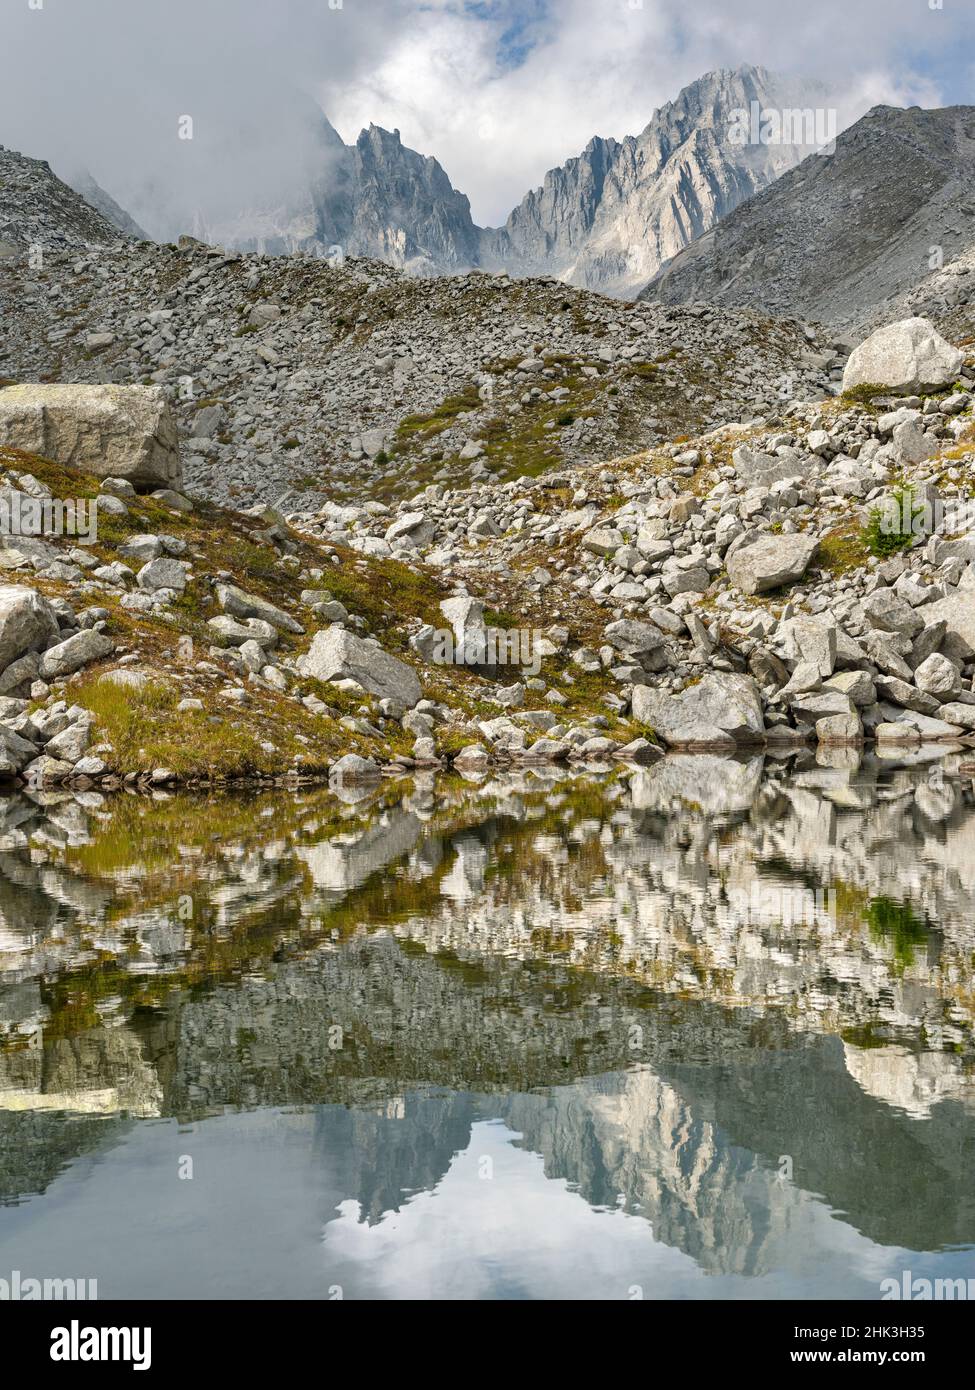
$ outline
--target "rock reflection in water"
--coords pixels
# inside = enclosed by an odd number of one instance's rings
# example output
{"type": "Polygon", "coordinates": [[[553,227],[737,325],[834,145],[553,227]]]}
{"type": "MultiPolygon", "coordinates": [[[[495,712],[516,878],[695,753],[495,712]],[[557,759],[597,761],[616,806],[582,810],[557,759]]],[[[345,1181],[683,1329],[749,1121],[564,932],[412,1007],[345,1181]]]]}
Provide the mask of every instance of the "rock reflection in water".
{"type": "Polygon", "coordinates": [[[657,1243],[686,1255],[701,1274],[750,1280],[809,1265],[810,1202],[877,1246],[923,1252],[970,1246],[975,1236],[973,1034],[975,935],[975,796],[955,757],[936,764],[917,754],[895,762],[817,764],[672,755],[653,768],[602,780],[541,772],[438,784],[417,780],[339,799],[321,790],[233,799],[12,795],[0,807],[0,1202],[33,1205],[89,1153],[119,1163],[153,1117],[209,1128],[221,1114],[311,1107],[310,1159],[328,1196],[316,1214],[339,1249],[348,1220],[374,1228],[441,1188],[486,1125],[503,1126],[508,1146],[538,1156],[544,1178],[597,1211],[638,1219],[657,1243]]]}

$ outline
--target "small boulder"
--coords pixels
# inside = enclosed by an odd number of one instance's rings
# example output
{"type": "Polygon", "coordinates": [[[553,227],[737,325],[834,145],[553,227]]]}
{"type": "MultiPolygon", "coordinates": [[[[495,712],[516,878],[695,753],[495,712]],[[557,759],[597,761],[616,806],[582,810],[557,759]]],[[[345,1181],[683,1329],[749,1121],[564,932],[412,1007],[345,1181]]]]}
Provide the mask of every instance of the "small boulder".
{"type": "Polygon", "coordinates": [[[39,676],[46,681],[67,676],[87,665],[111,654],[114,650],[114,641],[106,635],[91,629],[86,629],[45,651],[40,659],[39,676]]]}
{"type": "Polygon", "coordinates": [[[754,595],[796,582],[803,577],[817,547],[817,539],[813,534],[762,534],[753,541],[739,546],[727,561],[727,568],[732,584],[744,594],[754,595]]]}
{"type": "Polygon", "coordinates": [[[951,701],[961,690],[961,680],[957,667],[945,656],[935,651],[925,659],[914,671],[914,682],[918,689],[941,701],[951,701]]]}
{"type": "Polygon", "coordinates": [[[380,776],[380,768],[375,762],[355,754],[349,753],[340,758],[329,770],[329,781],[333,784],[353,783],[374,780],[380,776]]]}
{"type": "Polygon", "coordinates": [[[247,593],[232,584],[218,584],[215,591],[219,606],[230,616],[243,619],[256,618],[268,622],[276,628],[301,635],[305,630],[299,622],[267,600],[247,593]]]}

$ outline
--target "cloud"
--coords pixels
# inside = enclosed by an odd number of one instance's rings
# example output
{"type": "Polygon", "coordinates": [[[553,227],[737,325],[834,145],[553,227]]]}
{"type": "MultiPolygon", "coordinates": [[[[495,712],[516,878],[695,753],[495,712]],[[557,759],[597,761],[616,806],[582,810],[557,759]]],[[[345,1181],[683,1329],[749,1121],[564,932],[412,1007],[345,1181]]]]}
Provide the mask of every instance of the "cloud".
{"type": "Polygon", "coordinates": [[[517,65],[499,62],[499,44],[520,4],[443,4],[418,10],[415,25],[365,76],[333,86],[324,94],[331,117],[347,139],[367,120],[399,126],[405,142],[437,156],[454,182],[470,196],[475,220],[496,224],[547,169],[580,152],[595,134],[620,137],[643,130],[654,110],[707,70],[752,62],[777,70],[835,81],[844,93],[843,107],[858,112],[876,100],[936,105],[942,100],[939,82],[920,66],[928,53],[945,54],[948,67],[953,66],[952,47],[961,33],[975,31],[971,17],[933,12],[912,0],[821,0],[741,0],[737,3],[674,0],[555,0],[535,7],[525,37],[531,46],[517,65]]]}
{"type": "Polygon", "coordinates": [[[65,177],[84,167],[153,234],[170,236],[185,229],[198,208],[217,220],[249,205],[274,202],[303,178],[314,141],[308,112],[316,113],[310,96],[317,84],[335,74],[357,82],[400,41],[412,19],[414,6],[401,0],[368,5],[345,0],[342,9],[330,8],[329,0],[40,0],[41,9],[30,9],[27,0],[0,0],[0,30],[4,38],[5,75],[0,87],[0,142],[49,161],[65,177]],[[180,139],[181,117],[191,116],[193,139],[180,139]]]}
{"type": "Polygon", "coordinates": [[[732,8],[723,0],[381,0],[303,0],[33,0],[0,0],[6,63],[0,91],[0,141],[50,161],[60,173],[86,167],[150,232],[170,236],[186,228],[197,208],[218,221],[248,206],[272,205],[303,185],[315,153],[309,118],[316,98],[347,141],[371,121],[400,130],[405,143],[439,159],[456,186],[469,195],[476,221],[496,225],[549,168],[580,151],[592,136],[639,133],[657,107],[707,70],[750,62],[837,82],[851,110],[878,100],[935,105],[964,89],[975,26],[975,15],[955,3],[934,11],[918,0],[739,0],[732,8]],[[194,140],[178,140],[178,119],[185,114],[194,118],[194,140]]]}

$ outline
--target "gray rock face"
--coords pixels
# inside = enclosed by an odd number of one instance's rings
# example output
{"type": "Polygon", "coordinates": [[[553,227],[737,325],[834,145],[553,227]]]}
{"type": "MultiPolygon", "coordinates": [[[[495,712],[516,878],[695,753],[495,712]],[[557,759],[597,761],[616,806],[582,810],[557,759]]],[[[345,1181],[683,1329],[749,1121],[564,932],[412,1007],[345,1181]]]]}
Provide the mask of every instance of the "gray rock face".
{"type": "Polygon", "coordinates": [[[865,614],[873,627],[910,638],[916,635],[924,627],[925,619],[892,589],[883,587],[877,589],[867,597],[863,605],[865,614]]]}
{"type": "Polygon", "coordinates": [[[9,585],[0,587],[0,671],[4,670],[30,649],[40,647],[59,631],[57,618],[48,601],[37,591],[26,586],[9,585]]]}
{"type": "Polygon", "coordinates": [[[317,111],[311,115],[316,153],[304,186],[297,186],[287,205],[250,212],[230,222],[220,222],[207,229],[210,239],[241,250],[275,254],[296,252],[324,255],[337,246],[346,255],[373,257],[403,269],[421,273],[435,273],[468,268],[478,263],[478,231],[474,226],[467,197],[453,188],[440,163],[403,145],[398,130],[390,132],[372,124],[348,147],[327,120],[317,111]]]}
{"type": "Polygon", "coordinates": [[[411,709],[420,698],[422,693],[419,680],[412,668],[390,655],[374,644],[367,642],[340,626],[316,633],[308,652],[299,659],[298,668],[302,674],[322,681],[353,680],[369,693],[381,698],[390,699],[411,709]]]}
{"type": "Polygon", "coordinates": [[[232,617],[243,619],[256,619],[269,623],[275,628],[298,634],[305,632],[303,626],[295,619],[272,603],[258,596],[252,595],[231,584],[221,584],[216,587],[217,599],[223,611],[232,617]]]}
{"type": "Polygon", "coordinates": [[[87,750],[90,738],[91,724],[88,719],[79,719],[49,740],[45,747],[45,753],[51,757],[74,764],[78,763],[87,750]]]}
{"type": "Polygon", "coordinates": [[[37,750],[33,743],[25,739],[4,725],[0,725],[0,776],[12,776],[19,773],[37,757],[37,750]]]}
{"type": "Polygon", "coordinates": [[[712,673],[677,696],[646,686],[636,686],[633,691],[632,706],[634,719],[651,727],[669,746],[687,748],[715,746],[736,743],[760,742],[765,737],[765,726],[757,683],[750,677],[736,674],[712,673]]]}
{"type": "Polygon", "coordinates": [[[440,610],[452,629],[455,641],[455,660],[459,663],[474,665],[483,664],[486,656],[487,642],[487,632],[484,617],[484,603],[478,600],[462,594],[441,602],[440,610]]]}
{"type": "MultiPolygon", "coordinates": [[[[862,385],[880,385],[897,394],[909,394],[950,384],[957,379],[964,360],[962,352],[945,341],[929,321],[923,318],[910,318],[877,330],[854,350],[844,370],[843,385],[846,391],[862,385]]],[[[918,461],[925,456],[922,452],[917,458],[911,457],[907,461],[918,461]]],[[[903,430],[903,424],[894,429],[897,443],[897,429],[903,430]]]]}
{"type": "Polygon", "coordinates": [[[149,561],[138,573],[137,580],[140,588],[148,592],[154,592],[167,589],[182,592],[186,585],[186,570],[183,563],[174,559],[159,557],[149,561]]]}
{"type": "Polygon", "coordinates": [[[0,442],[101,477],[124,478],[142,489],[180,483],[182,477],[175,420],[163,392],[157,387],[101,385],[37,385],[10,386],[0,390],[0,442]]]}
{"type": "Polygon", "coordinates": [[[919,690],[941,701],[950,702],[961,690],[961,681],[957,667],[948,658],[937,652],[933,652],[915,669],[914,680],[919,690]]]}
{"type": "Polygon", "coordinates": [[[695,301],[760,309],[771,314],[861,328],[903,317],[898,300],[922,280],[933,244],[942,248],[946,262],[969,251],[975,242],[975,219],[958,208],[968,206],[975,169],[975,107],[965,106],[934,110],[877,106],[838,137],[834,154],[813,155],[733,212],[669,263],[639,297],[673,305],[695,301]]]}
{"type": "Polygon", "coordinates": [[[967,661],[975,657],[975,589],[960,589],[956,592],[925,607],[923,611],[925,623],[930,624],[945,621],[947,628],[943,644],[945,655],[967,661]]]}
{"type": "Polygon", "coordinates": [[[760,68],[748,66],[712,72],[686,87],[673,102],[664,104],[641,134],[620,141],[595,137],[578,157],[547,173],[543,185],[527,195],[500,230],[481,233],[481,263],[521,274],[553,274],[568,282],[612,294],[631,295],[670,258],[810,153],[813,145],[737,143],[734,137],[734,112],[749,111],[754,101],[763,109],[827,107],[828,90],[820,84],[791,81],[760,68]]]}
{"type": "Polygon", "coordinates": [[[798,580],[804,575],[817,546],[817,537],[798,533],[774,535],[763,535],[750,544],[746,544],[737,549],[728,561],[727,566],[732,583],[745,594],[755,595],[798,580]]]}
{"type": "Polygon", "coordinates": [[[421,548],[433,540],[434,528],[423,512],[411,512],[400,517],[390,525],[385,534],[385,540],[392,545],[398,542],[421,548]]]}

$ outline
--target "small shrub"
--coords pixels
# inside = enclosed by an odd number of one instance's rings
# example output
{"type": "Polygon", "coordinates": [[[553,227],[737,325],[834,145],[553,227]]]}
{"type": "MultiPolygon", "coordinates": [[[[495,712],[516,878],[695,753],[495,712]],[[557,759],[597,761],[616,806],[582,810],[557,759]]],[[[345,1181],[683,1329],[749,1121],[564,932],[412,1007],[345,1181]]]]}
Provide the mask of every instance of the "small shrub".
{"type": "Polygon", "coordinates": [[[870,553],[881,560],[911,546],[916,533],[911,523],[918,509],[916,497],[911,487],[894,489],[886,505],[873,508],[863,531],[863,540],[870,553]]]}
{"type": "Polygon", "coordinates": [[[870,405],[876,397],[890,395],[890,389],[882,384],[872,383],[862,383],[857,386],[843,392],[841,399],[844,404],[859,404],[870,405]]]}

